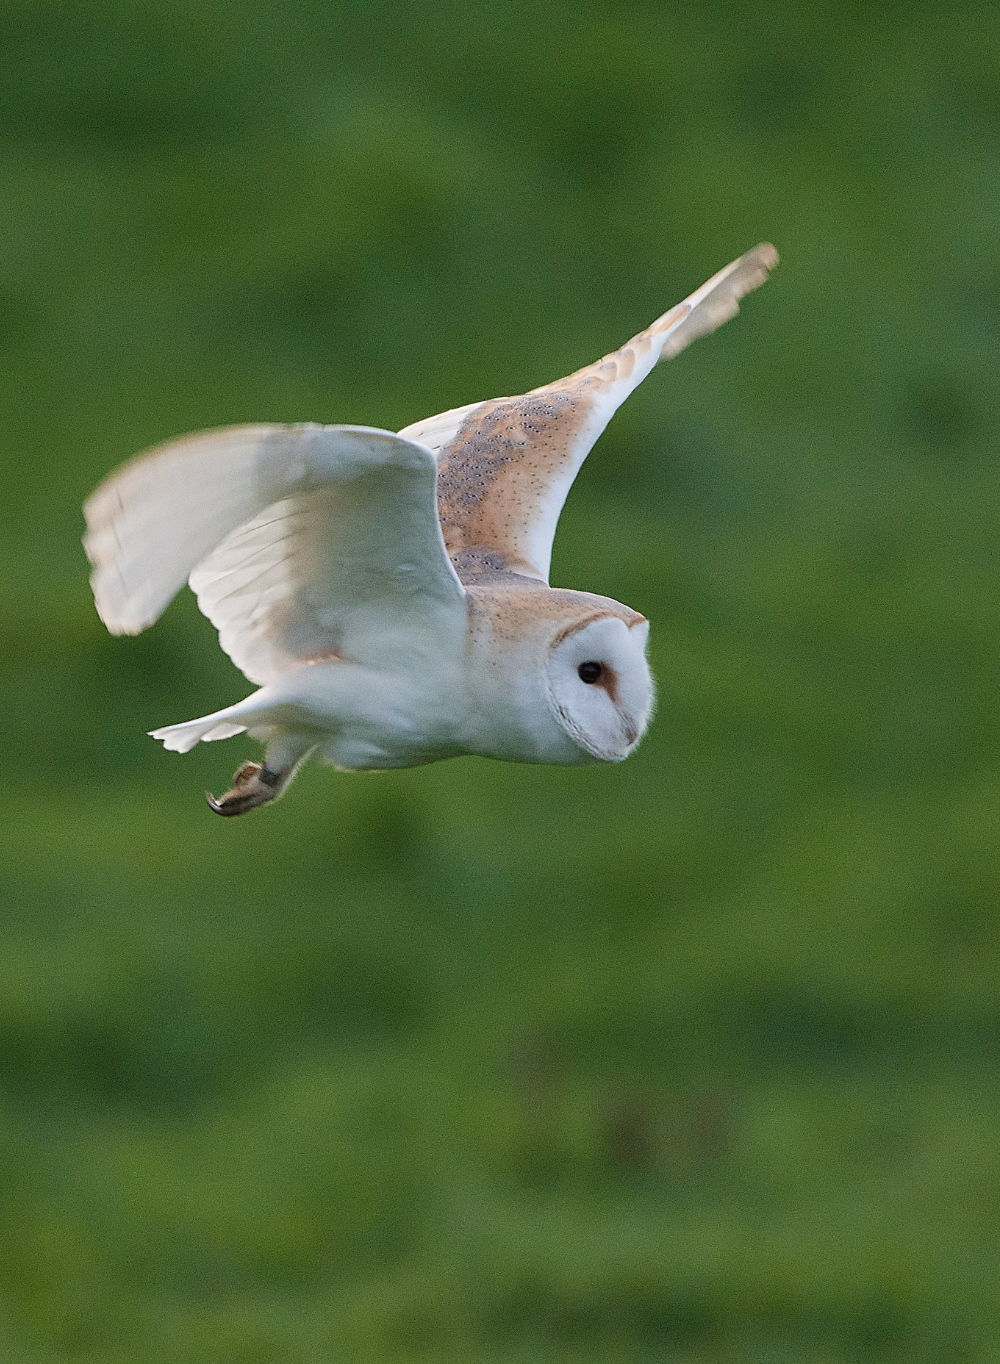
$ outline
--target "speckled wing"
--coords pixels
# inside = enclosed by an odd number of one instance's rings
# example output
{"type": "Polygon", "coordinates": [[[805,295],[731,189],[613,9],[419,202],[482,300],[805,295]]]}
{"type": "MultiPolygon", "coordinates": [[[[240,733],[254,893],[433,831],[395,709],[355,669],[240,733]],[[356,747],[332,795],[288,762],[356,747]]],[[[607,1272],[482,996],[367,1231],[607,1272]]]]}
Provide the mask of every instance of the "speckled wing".
{"type": "Polygon", "coordinates": [[[203,610],[219,631],[221,645],[251,681],[265,683],[302,664],[338,655],[366,661],[391,649],[438,638],[447,620],[464,629],[464,591],[444,548],[436,507],[436,460],[430,449],[389,432],[368,427],[302,425],[246,426],[204,432],[167,443],[118,470],[88,499],[85,547],[95,567],[92,582],[99,614],[113,633],[137,633],[155,620],[187,578],[203,610]]]}
{"type": "Polygon", "coordinates": [[[697,337],[708,334],[737,313],[740,298],[763,283],[779,258],[773,246],[762,243],[718,273],[691,295],[618,350],[571,375],[517,397],[498,398],[456,409],[408,426],[399,434],[430,447],[438,456],[438,508],[446,548],[461,577],[467,582],[486,571],[506,570],[547,581],[555,529],[565,498],[581,464],[617,408],[660,360],[671,358],[697,337]]]}

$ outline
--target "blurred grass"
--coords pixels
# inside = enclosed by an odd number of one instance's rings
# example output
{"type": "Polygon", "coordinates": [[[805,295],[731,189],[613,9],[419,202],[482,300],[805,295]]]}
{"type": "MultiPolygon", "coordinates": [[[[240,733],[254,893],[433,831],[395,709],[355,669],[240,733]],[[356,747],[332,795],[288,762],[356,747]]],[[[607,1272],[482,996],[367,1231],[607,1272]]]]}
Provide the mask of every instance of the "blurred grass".
{"type": "Polygon", "coordinates": [[[0,510],[0,635],[9,762],[0,872],[0,1355],[14,1364],[306,1361],[669,1361],[673,1364],[977,1364],[995,1359],[998,1325],[998,848],[996,346],[1000,332],[998,19],[994,6],[687,5],[325,3],[14,0],[0,11],[0,391],[7,498],[0,510]],[[249,751],[238,743],[172,758],[143,731],[229,703],[247,690],[188,597],[141,639],[110,640],[92,611],[79,544],[79,501],[111,467],[145,445],[195,427],[254,420],[346,420],[395,427],[448,406],[533,386],[605,352],[760,238],[782,250],[780,272],[726,329],[650,379],[614,421],[571,494],[554,553],[553,581],[618,596],[650,615],[660,714],[638,755],[616,770],[553,771],[464,760],[412,772],[347,777],[311,766],[279,807],[229,826],[200,805],[249,751]]]}

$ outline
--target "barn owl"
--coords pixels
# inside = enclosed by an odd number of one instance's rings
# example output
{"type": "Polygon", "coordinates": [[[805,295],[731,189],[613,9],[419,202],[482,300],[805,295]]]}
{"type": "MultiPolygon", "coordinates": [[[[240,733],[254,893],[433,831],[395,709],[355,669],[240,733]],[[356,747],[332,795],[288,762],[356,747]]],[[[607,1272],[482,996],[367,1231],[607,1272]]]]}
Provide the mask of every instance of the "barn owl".
{"type": "Polygon", "coordinates": [[[736,314],[739,298],[760,285],[779,259],[773,246],[763,243],[725,268],[620,349],[564,378],[522,395],[469,404],[393,432],[349,425],[242,425],[185,436],[150,450],[111,475],[86,502],[86,547],[98,613],[112,634],[136,634],[154,622],[187,579],[226,652],[258,690],[244,700],[208,715],[150,732],[172,752],[244,733],[266,745],[264,763],[245,762],[235,774],[233,788],[208,804],[218,815],[238,815],[279,797],[312,750],[341,770],[398,768],[469,754],[513,761],[566,765],[622,761],[637,747],[650,717],[655,690],[645,656],[649,622],[639,612],[603,596],[548,586],[550,555],[558,515],[582,462],[620,404],[655,366],[736,314]]]}

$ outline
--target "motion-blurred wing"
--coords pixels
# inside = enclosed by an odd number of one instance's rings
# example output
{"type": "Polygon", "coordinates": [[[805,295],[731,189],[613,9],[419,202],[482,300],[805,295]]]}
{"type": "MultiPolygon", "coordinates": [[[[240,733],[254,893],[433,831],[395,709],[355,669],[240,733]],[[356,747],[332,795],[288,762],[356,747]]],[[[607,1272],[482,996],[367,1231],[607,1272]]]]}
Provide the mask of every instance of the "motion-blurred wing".
{"type": "Polygon", "coordinates": [[[738,312],[738,300],[764,282],[779,258],[773,246],[763,243],[719,272],[693,294],[615,352],[565,378],[517,397],[495,399],[452,410],[409,426],[399,434],[430,447],[439,456],[438,506],[446,548],[462,578],[493,569],[504,569],[547,581],[556,523],[570,487],[582,463],[614,412],[659,360],[671,358],[696,338],[712,331],[738,312]]]}
{"type": "Polygon", "coordinates": [[[424,629],[446,612],[464,619],[463,590],[445,551],[437,515],[435,458],[426,447],[391,433],[365,427],[305,425],[243,426],[197,434],[167,443],[123,467],[100,486],[86,504],[88,555],[95,567],[92,580],[98,612],[113,633],[137,633],[155,620],[188,577],[202,610],[219,629],[221,645],[252,682],[266,682],[302,662],[342,655],[359,659],[379,648],[379,637],[424,629]]]}

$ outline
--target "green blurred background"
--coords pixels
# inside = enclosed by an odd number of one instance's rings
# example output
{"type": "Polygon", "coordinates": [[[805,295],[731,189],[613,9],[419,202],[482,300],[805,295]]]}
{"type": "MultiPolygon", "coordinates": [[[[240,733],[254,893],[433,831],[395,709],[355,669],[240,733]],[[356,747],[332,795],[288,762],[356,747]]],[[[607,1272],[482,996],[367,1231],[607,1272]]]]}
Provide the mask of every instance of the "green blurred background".
{"type": "Polygon", "coordinates": [[[598,3],[594,0],[145,0],[7,0],[0,9],[0,348],[5,786],[0,883],[0,1356],[5,1364],[322,1364],[326,1361],[975,1364],[1000,1359],[1000,810],[997,341],[1000,336],[1000,13],[994,4],[598,3]],[[555,548],[552,582],[616,596],[650,616],[660,714],[637,756],[618,769],[542,770],[466,759],[404,773],[345,776],[311,765],[278,807],[226,823],[203,806],[257,746],[243,740],[167,755],[143,731],[227,705],[249,691],[187,594],[141,639],[110,639],[92,611],[78,504],[103,474],[138,449],[189,429],[253,420],[347,421],[397,428],[443,408],[544,383],[606,352],[761,238],[776,242],[784,262],[734,322],[653,375],[616,418],[571,493],[555,548]]]}

